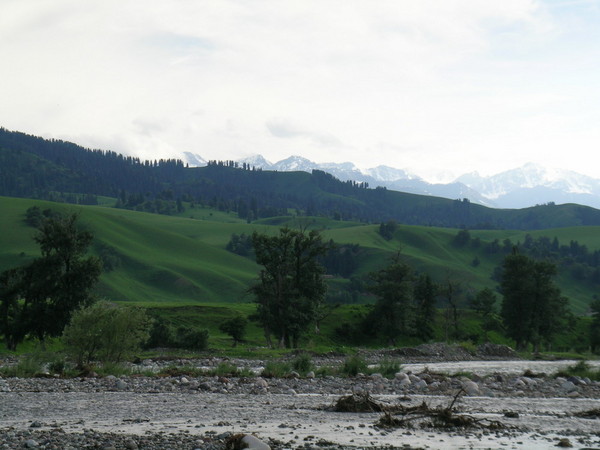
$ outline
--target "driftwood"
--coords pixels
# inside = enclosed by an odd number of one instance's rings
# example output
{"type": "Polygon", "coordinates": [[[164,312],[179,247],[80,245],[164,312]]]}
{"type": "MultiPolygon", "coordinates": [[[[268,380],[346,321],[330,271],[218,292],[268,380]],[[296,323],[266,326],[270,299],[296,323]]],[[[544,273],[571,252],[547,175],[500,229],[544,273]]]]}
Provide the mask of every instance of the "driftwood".
{"type": "Polygon", "coordinates": [[[417,406],[404,408],[397,412],[384,411],[384,415],[379,420],[376,425],[382,428],[399,427],[411,427],[416,423],[422,427],[447,428],[464,428],[471,427],[491,429],[502,429],[507,427],[503,423],[485,418],[476,418],[472,416],[463,414],[456,414],[453,407],[461,395],[465,393],[463,388],[456,393],[451,402],[447,407],[431,407],[425,402],[417,406]]]}
{"type": "Polygon", "coordinates": [[[446,428],[457,428],[474,427],[492,429],[502,429],[506,427],[503,423],[483,418],[476,418],[470,415],[456,414],[453,408],[460,396],[466,392],[461,388],[447,407],[431,407],[425,401],[419,405],[407,407],[402,405],[391,405],[376,401],[367,393],[356,393],[340,398],[331,409],[337,412],[380,412],[385,413],[375,425],[381,428],[410,427],[417,425],[423,427],[446,428]]]}
{"type": "Polygon", "coordinates": [[[375,401],[368,393],[357,393],[339,398],[330,410],[337,412],[351,412],[355,413],[360,412],[383,412],[393,407],[390,405],[386,405],[380,402],[375,401]]]}

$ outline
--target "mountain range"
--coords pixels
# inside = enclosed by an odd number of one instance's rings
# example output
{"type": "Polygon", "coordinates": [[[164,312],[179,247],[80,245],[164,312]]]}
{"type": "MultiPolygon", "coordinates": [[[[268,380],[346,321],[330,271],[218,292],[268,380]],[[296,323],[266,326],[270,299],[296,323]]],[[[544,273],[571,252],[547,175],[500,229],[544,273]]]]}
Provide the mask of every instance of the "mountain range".
{"type": "MultiPolygon", "coordinates": [[[[317,163],[300,156],[292,156],[272,164],[261,155],[255,155],[235,161],[239,164],[245,164],[265,170],[289,172],[294,171],[310,172],[315,169],[324,171],[343,181],[349,180],[368,183],[370,187],[382,186],[396,191],[454,199],[466,198],[475,203],[496,208],[521,208],[550,203],[560,204],[573,203],[600,208],[600,180],[567,170],[549,168],[538,164],[529,163],[524,166],[489,176],[482,176],[476,172],[465,174],[448,183],[430,183],[411,171],[383,165],[361,171],[351,162],[333,163],[317,163]]],[[[204,166],[208,162],[196,154],[185,152],[183,159],[191,166],[204,166]]]]}

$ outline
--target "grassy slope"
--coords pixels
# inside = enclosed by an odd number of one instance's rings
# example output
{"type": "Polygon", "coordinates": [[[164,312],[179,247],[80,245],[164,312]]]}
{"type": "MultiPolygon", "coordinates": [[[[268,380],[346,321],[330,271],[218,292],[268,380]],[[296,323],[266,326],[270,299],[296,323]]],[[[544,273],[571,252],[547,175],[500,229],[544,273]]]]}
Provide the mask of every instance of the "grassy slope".
{"type": "MultiPolygon", "coordinates": [[[[258,266],[247,259],[229,253],[224,248],[232,233],[274,232],[290,218],[274,218],[247,225],[230,214],[199,208],[189,209],[180,217],[163,216],[102,207],[76,206],[22,199],[0,198],[0,271],[27,262],[27,257],[37,254],[37,248],[31,239],[35,231],[23,223],[23,212],[32,205],[79,213],[81,222],[93,232],[97,240],[115,248],[123,262],[117,270],[103,274],[99,288],[99,294],[113,299],[140,302],[237,302],[250,300],[245,296],[246,288],[256,276],[258,266]],[[190,217],[207,217],[212,220],[190,219],[190,217]]],[[[450,242],[457,232],[453,229],[411,226],[400,226],[393,240],[387,242],[377,232],[377,226],[310,218],[291,221],[290,225],[313,227],[323,229],[324,238],[341,243],[358,243],[363,250],[358,274],[366,274],[385,266],[392,255],[400,251],[417,270],[429,273],[440,281],[446,278],[460,281],[466,289],[477,290],[483,287],[495,287],[496,283],[489,276],[501,260],[501,255],[489,256],[479,249],[453,247],[450,242]],[[470,264],[476,255],[482,262],[477,268],[470,264]]],[[[562,244],[567,244],[572,238],[592,250],[600,248],[600,227],[576,227],[530,232],[531,236],[545,235],[552,238],[556,235],[562,244]]],[[[583,314],[594,293],[589,287],[576,283],[571,278],[561,277],[560,282],[564,294],[570,297],[574,311],[583,314]]],[[[515,242],[524,240],[526,233],[517,231],[472,231],[471,235],[485,241],[508,238],[515,242]]]]}

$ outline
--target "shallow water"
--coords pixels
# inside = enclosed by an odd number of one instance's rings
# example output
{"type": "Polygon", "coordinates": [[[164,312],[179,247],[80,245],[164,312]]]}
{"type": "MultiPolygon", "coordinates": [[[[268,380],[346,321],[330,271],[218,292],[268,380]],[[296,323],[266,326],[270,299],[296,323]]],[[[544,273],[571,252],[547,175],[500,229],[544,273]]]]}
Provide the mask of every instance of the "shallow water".
{"type": "MultiPolygon", "coordinates": [[[[512,360],[514,361],[472,361],[444,362],[409,364],[402,364],[402,370],[414,373],[418,373],[422,372],[426,369],[433,372],[452,374],[460,372],[470,372],[482,376],[495,373],[508,374],[523,374],[524,370],[529,370],[535,373],[541,373],[552,374],[558,371],[579,363],[575,360],[541,361],[512,360]]],[[[600,361],[589,361],[588,364],[595,369],[600,369],[600,361]]]]}

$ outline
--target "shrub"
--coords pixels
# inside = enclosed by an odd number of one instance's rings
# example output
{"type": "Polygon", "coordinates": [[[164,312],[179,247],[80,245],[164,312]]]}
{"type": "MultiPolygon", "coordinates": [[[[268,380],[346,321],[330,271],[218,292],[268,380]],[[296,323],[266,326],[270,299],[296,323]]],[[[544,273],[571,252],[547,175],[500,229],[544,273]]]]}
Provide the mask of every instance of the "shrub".
{"type": "Polygon", "coordinates": [[[301,375],[305,375],[313,369],[313,365],[311,356],[307,353],[300,353],[292,362],[292,368],[301,375]]]}
{"type": "Polygon", "coordinates": [[[174,333],[173,329],[164,318],[160,317],[156,317],[153,321],[149,334],[149,338],[144,345],[145,348],[169,347],[173,345],[174,338],[174,333]]]}
{"type": "Polygon", "coordinates": [[[394,378],[395,374],[401,371],[401,364],[395,361],[384,359],[379,365],[378,372],[383,376],[387,378],[394,378]]]}
{"type": "Polygon", "coordinates": [[[102,362],[119,362],[139,350],[141,344],[148,339],[148,330],[151,320],[143,309],[131,307],[122,307],[106,301],[102,301],[78,310],[73,315],[70,322],[64,330],[62,338],[68,352],[80,367],[96,360],[102,362]]]}
{"type": "Polygon", "coordinates": [[[345,360],[344,364],[340,368],[341,373],[348,376],[355,376],[361,373],[366,373],[368,368],[366,363],[363,359],[358,356],[353,356],[345,360]]]}
{"type": "Polygon", "coordinates": [[[287,363],[270,361],[265,364],[265,366],[262,371],[261,376],[268,378],[282,378],[288,376],[290,372],[290,367],[287,363]]]}
{"type": "Polygon", "coordinates": [[[178,327],[176,332],[175,347],[199,351],[208,349],[208,339],[209,335],[208,330],[201,330],[182,327],[178,327]]]}
{"type": "Polygon", "coordinates": [[[221,323],[218,329],[232,337],[233,341],[234,348],[238,342],[242,342],[246,333],[246,329],[248,322],[246,318],[239,314],[221,323]]]}

